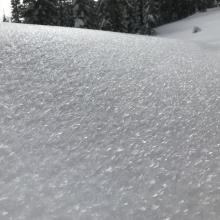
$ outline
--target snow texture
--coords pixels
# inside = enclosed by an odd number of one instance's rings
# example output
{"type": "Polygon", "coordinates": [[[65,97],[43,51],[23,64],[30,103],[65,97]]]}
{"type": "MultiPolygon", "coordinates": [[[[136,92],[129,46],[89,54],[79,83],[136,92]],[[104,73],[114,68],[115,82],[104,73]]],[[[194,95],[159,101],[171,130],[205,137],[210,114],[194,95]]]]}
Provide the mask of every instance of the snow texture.
{"type": "Polygon", "coordinates": [[[175,40],[86,30],[1,23],[0,28],[0,220],[7,220],[178,220],[218,220],[220,215],[220,70],[218,60],[196,45],[175,40]]]}

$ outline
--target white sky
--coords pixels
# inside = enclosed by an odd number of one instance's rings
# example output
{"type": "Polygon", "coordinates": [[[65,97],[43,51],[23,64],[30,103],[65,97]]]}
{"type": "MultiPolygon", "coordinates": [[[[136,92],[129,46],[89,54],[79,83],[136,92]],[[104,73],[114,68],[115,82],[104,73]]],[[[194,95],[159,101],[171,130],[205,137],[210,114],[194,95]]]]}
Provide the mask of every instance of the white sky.
{"type": "Polygon", "coordinates": [[[10,16],[11,12],[10,4],[10,0],[0,0],[0,21],[2,19],[3,13],[3,9],[5,12],[6,16],[10,16]]]}

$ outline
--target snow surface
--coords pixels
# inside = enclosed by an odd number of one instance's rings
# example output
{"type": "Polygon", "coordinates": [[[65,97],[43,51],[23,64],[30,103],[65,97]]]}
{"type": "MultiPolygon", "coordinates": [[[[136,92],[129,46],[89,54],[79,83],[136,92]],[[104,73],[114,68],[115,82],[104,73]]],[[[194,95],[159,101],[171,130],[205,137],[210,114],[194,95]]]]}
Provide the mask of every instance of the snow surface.
{"type": "Polygon", "coordinates": [[[0,220],[7,220],[170,220],[218,220],[220,215],[220,69],[219,61],[195,44],[173,40],[87,30],[0,23],[0,220]]]}
{"type": "Polygon", "coordinates": [[[156,29],[159,37],[160,36],[162,37],[179,39],[186,41],[191,41],[198,44],[202,47],[211,51],[216,52],[220,59],[220,7],[217,8],[210,9],[206,12],[198,13],[180,21],[174,22],[166,25],[160,26],[160,27],[156,29]],[[197,27],[201,28],[201,32],[196,33],[193,33],[193,27],[197,27]]]}

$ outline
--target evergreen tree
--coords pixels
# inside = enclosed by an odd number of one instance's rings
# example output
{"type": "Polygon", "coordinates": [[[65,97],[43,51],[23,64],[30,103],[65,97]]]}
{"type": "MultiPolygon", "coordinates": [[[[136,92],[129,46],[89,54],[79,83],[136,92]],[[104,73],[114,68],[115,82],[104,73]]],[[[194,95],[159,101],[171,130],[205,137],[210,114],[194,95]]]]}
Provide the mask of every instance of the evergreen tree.
{"type": "Polygon", "coordinates": [[[137,24],[136,7],[136,1],[132,0],[126,0],[124,15],[124,25],[126,28],[128,33],[136,33],[137,31],[137,24]]]}
{"type": "Polygon", "coordinates": [[[11,0],[12,14],[12,22],[19,23],[20,23],[20,0],[11,0]]]}
{"type": "Polygon", "coordinates": [[[135,0],[135,5],[136,5],[134,13],[134,16],[136,17],[135,24],[135,28],[134,26],[135,32],[136,33],[143,33],[144,31],[143,32],[144,26],[144,12],[145,0],[135,0]]]}
{"type": "Polygon", "coordinates": [[[198,11],[202,11],[202,12],[206,11],[207,7],[207,0],[197,0],[196,3],[196,7],[198,11]]]}
{"type": "Polygon", "coordinates": [[[96,12],[95,8],[96,2],[92,0],[73,0],[69,1],[63,0],[59,0],[58,4],[59,4],[58,8],[59,14],[59,25],[64,26],[74,27],[87,28],[96,28],[97,30],[96,12]]]}
{"type": "Polygon", "coordinates": [[[3,17],[3,22],[7,22],[7,19],[4,12],[3,17]]]}
{"type": "Polygon", "coordinates": [[[73,7],[72,5],[74,23],[74,27],[81,28],[96,28],[95,8],[95,4],[94,0],[73,0],[73,7]]]}
{"type": "Polygon", "coordinates": [[[36,24],[47,25],[54,25],[58,24],[58,4],[57,0],[23,0],[22,16],[23,16],[25,24],[26,23],[36,24]]]}
{"type": "Polygon", "coordinates": [[[121,12],[122,7],[121,0],[100,0],[98,6],[98,18],[99,22],[98,24],[100,29],[105,30],[122,32],[126,32],[126,29],[123,23],[123,17],[121,12]]]}
{"type": "Polygon", "coordinates": [[[159,10],[159,23],[160,25],[173,21],[174,19],[172,13],[173,15],[173,2],[175,1],[171,0],[162,0],[160,1],[159,10]]]}
{"type": "Polygon", "coordinates": [[[132,20],[132,33],[149,34],[153,34],[154,32],[153,28],[156,27],[159,21],[159,0],[133,0],[134,4],[132,8],[133,8],[132,18],[136,18],[132,20]]]}
{"type": "Polygon", "coordinates": [[[63,26],[71,26],[68,23],[69,17],[68,10],[66,10],[70,7],[67,6],[66,0],[58,0],[58,25],[63,26]]]}
{"type": "Polygon", "coordinates": [[[159,1],[157,0],[147,0],[144,5],[144,26],[143,33],[146,34],[144,33],[151,35],[155,33],[153,28],[157,26],[158,25],[159,17],[159,1]]]}
{"type": "Polygon", "coordinates": [[[198,11],[205,11],[208,7],[212,7],[216,4],[216,0],[100,0],[96,1],[92,0],[23,0],[22,8],[20,5],[20,0],[12,0],[12,12],[14,22],[20,22],[19,18],[22,17],[25,23],[41,24],[46,25],[57,25],[73,27],[98,29],[121,32],[147,34],[154,34],[154,27],[183,18],[192,14],[198,11]]]}

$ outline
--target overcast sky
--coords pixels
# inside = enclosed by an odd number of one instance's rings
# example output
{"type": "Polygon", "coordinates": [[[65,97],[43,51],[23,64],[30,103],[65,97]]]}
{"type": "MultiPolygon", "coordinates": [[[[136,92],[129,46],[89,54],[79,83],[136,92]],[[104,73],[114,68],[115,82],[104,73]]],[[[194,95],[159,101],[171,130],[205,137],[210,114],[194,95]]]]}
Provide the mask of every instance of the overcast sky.
{"type": "Polygon", "coordinates": [[[11,12],[10,5],[10,0],[0,0],[0,14],[1,18],[0,16],[1,20],[0,18],[1,21],[3,14],[3,9],[5,12],[6,16],[10,16],[11,12]]]}

